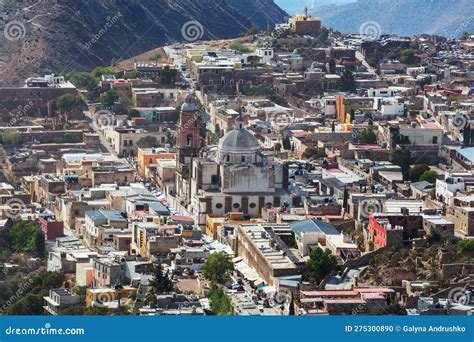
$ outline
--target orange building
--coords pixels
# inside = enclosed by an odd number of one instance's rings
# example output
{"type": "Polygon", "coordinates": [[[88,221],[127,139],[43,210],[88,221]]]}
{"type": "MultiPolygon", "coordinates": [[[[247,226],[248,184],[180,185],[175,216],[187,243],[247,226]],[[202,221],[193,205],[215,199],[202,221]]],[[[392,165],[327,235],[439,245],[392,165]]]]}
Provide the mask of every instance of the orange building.
{"type": "Polygon", "coordinates": [[[152,166],[156,166],[158,160],[167,160],[176,159],[176,154],[167,152],[167,150],[158,148],[139,148],[138,151],[137,156],[138,172],[141,177],[145,177],[146,169],[152,166]]]}
{"type": "Polygon", "coordinates": [[[336,96],[336,113],[339,123],[345,123],[346,121],[346,114],[345,110],[344,97],[342,96],[336,96]]]}

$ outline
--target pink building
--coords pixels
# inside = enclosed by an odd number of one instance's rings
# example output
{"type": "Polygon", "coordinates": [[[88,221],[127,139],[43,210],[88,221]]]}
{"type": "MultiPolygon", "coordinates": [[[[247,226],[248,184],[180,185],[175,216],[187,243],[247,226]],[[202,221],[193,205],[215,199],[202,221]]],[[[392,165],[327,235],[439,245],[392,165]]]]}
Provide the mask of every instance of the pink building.
{"type": "Polygon", "coordinates": [[[60,237],[64,237],[64,225],[63,221],[57,221],[52,217],[54,216],[48,216],[46,217],[42,217],[38,219],[38,224],[44,235],[46,240],[51,241],[53,241],[60,237]]]}

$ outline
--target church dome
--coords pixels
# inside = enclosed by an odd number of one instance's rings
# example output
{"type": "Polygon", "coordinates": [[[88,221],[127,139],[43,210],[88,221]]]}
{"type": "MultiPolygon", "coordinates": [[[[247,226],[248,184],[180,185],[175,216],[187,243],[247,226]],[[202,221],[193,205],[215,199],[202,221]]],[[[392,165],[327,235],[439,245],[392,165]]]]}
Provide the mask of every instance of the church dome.
{"type": "Polygon", "coordinates": [[[181,108],[181,111],[197,111],[198,109],[198,108],[195,103],[194,94],[195,93],[192,93],[188,94],[181,108]]]}
{"type": "Polygon", "coordinates": [[[257,152],[261,150],[260,145],[255,137],[249,132],[242,128],[240,129],[236,129],[229,132],[222,137],[219,143],[219,148],[220,152],[237,153],[248,153],[257,152]]]}

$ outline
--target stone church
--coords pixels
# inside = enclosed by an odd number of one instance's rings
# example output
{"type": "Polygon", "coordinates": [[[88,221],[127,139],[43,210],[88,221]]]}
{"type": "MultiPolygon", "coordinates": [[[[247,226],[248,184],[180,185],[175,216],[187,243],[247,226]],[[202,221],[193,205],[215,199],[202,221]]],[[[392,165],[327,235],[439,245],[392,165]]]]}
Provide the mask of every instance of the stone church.
{"type": "Polygon", "coordinates": [[[198,225],[205,226],[205,214],[226,214],[230,212],[241,212],[247,215],[253,215],[261,213],[262,208],[280,206],[280,199],[287,194],[288,182],[288,170],[278,158],[264,155],[256,138],[244,128],[244,122],[241,117],[237,118],[234,128],[221,138],[217,146],[208,145],[204,147],[199,138],[199,131],[198,110],[195,105],[193,96],[189,96],[183,105],[177,129],[177,167],[176,184],[177,194],[192,214],[198,225]]]}

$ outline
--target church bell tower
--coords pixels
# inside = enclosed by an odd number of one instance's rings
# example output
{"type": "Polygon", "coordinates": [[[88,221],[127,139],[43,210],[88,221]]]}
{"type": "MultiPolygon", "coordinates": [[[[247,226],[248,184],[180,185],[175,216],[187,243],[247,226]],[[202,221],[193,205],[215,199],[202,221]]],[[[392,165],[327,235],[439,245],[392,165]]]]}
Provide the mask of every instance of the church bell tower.
{"type": "Polygon", "coordinates": [[[200,147],[200,126],[201,120],[199,110],[195,103],[194,94],[189,94],[186,98],[185,103],[182,105],[180,115],[177,126],[176,135],[177,161],[176,159],[176,184],[177,196],[183,199],[189,199],[188,195],[189,193],[191,173],[192,159],[198,156],[200,147]]]}

